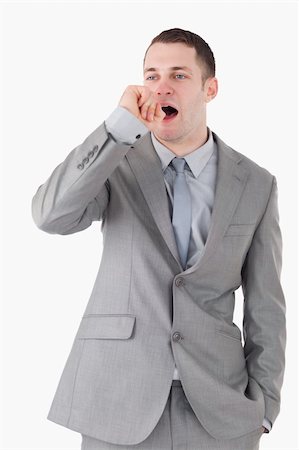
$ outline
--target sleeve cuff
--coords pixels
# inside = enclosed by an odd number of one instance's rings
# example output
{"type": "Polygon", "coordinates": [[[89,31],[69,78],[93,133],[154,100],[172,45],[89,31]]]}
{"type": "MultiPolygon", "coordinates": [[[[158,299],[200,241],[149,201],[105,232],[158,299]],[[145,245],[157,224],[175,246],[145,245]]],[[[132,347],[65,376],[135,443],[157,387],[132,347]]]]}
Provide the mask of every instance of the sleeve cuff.
{"type": "Polygon", "coordinates": [[[271,431],[272,425],[270,421],[265,417],[263,420],[263,424],[262,424],[268,431],[269,432],[271,431]]]}
{"type": "Polygon", "coordinates": [[[145,125],[124,107],[118,106],[110,115],[105,121],[105,125],[108,132],[117,143],[131,145],[146,134],[149,130],[145,125]]]}

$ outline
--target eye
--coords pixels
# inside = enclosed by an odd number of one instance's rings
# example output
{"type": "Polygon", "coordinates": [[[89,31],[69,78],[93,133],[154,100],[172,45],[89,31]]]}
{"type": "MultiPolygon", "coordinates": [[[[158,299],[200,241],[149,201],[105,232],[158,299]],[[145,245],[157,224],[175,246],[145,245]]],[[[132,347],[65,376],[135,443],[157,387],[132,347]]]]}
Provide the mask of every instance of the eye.
{"type": "Polygon", "coordinates": [[[145,79],[148,80],[152,78],[154,78],[154,76],[150,76],[145,79]]]}
{"type": "Polygon", "coordinates": [[[175,76],[184,77],[186,78],[187,77],[183,74],[178,74],[175,76]]]}

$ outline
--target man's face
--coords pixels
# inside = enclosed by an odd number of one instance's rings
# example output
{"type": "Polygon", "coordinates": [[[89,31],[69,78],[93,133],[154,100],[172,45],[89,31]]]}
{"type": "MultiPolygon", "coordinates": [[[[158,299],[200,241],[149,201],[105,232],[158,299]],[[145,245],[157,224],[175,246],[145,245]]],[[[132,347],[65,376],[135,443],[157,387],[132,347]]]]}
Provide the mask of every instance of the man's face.
{"type": "Polygon", "coordinates": [[[205,86],[202,85],[202,71],[196,59],[196,51],[182,43],[155,43],[149,48],[145,58],[144,69],[144,85],[148,87],[154,94],[156,100],[163,106],[170,105],[179,110],[176,116],[166,116],[162,122],[153,125],[153,132],[158,139],[167,143],[191,145],[195,144],[200,134],[206,133],[206,103],[212,99],[217,93],[217,80],[211,78],[206,81],[205,86]],[[211,80],[214,87],[211,89],[211,80]]]}

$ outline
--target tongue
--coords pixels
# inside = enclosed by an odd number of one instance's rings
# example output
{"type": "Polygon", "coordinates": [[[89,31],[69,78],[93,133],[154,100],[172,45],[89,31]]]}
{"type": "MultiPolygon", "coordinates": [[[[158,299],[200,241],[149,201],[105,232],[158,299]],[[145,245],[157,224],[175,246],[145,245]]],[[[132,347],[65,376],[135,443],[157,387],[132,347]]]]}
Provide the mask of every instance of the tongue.
{"type": "Polygon", "coordinates": [[[166,113],[164,120],[167,120],[173,118],[176,114],[177,116],[178,111],[174,107],[170,106],[162,106],[162,110],[166,113]]]}
{"type": "Polygon", "coordinates": [[[169,115],[166,115],[163,120],[168,120],[176,116],[177,114],[177,112],[174,112],[169,115]]]}

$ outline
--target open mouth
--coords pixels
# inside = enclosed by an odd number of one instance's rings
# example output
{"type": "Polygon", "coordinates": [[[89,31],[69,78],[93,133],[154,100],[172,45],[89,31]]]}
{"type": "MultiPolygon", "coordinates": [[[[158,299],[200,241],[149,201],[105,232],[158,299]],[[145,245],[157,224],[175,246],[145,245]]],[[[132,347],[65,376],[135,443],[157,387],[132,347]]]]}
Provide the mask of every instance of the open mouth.
{"type": "Polygon", "coordinates": [[[172,119],[178,114],[178,110],[171,106],[163,106],[162,109],[166,114],[166,115],[163,120],[167,121],[168,120],[172,119]]]}

